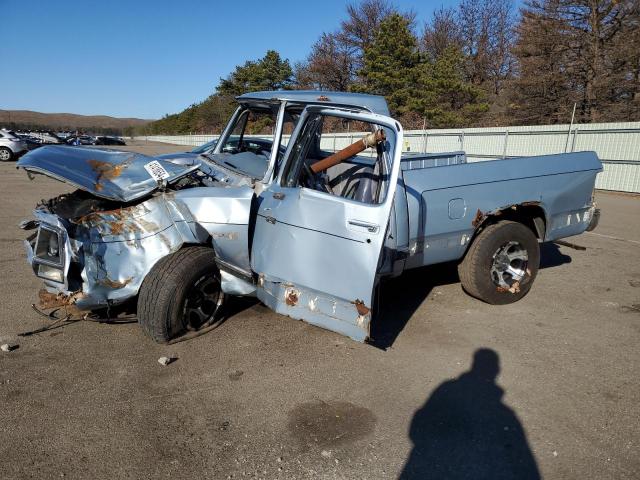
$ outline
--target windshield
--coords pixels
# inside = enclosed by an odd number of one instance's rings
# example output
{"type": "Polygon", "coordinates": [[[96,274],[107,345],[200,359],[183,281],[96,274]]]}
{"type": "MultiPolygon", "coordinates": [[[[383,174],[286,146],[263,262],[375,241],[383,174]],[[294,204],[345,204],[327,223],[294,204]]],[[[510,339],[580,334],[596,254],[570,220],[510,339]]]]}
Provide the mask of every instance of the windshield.
{"type": "Polygon", "coordinates": [[[246,107],[236,116],[229,135],[225,138],[221,139],[222,143],[217,150],[224,157],[215,159],[226,166],[257,179],[261,179],[267,170],[274,140],[274,134],[277,122],[277,104],[272,107],[246,107]]]}
{"type": "Polygon", "coordinates": [[[214,149],[217,143],[217,140],[212,140],[191,150],[191,154],[192,153],[200,154],[209,152],[209,151],[214,149]]]}

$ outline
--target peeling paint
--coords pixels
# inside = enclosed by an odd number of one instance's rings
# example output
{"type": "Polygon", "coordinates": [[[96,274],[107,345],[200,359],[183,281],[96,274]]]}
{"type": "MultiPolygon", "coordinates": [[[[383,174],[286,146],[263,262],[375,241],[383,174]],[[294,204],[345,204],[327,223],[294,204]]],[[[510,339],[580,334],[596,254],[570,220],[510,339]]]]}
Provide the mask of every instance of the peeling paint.
{"type": "Polygon", "coordinates": [[[357,311],[360,316],[363,316],[369,314],[370,310],[364,303],[364,302],[358,299],[351,303],[354,303],[357,311]]]}
{"type": "Polygon", "coordinates": [[[97,280],[98,284],[114,289],[120,289],[126,287],[133,279],[130,277],[122,281],[113,280],[107,277],[102,279],[97,280]]]}

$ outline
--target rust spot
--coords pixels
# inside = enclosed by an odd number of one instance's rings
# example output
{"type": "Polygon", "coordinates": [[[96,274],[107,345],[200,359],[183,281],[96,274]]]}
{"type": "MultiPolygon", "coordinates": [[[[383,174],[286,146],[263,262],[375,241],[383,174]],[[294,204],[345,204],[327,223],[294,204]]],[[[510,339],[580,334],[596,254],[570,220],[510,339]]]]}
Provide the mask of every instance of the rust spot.
{"type": "Polygon", "coordinates": [[[112,289],[118,289],[123,288],[129,284],[132,280],[132,276],[122,281],[113,280],[107,277],[103,279],[99,279],[97,283],[112,289]]]}
{"type": "Polygon", "coordinates": [[[77,219],[74,223],[86,225],[89,228],[98,228],[102,234],[121,235],[127,232],[136,233],[155,232],[161,229],[155,222],[145,220],[142,216],[146,212],[140,209],[138,205],[129,208],[97,212],[92,212],[77,219]]]}
{"type": "Polygon", "coordinates": [[[136,156],[132,155],[126,160],[118,164],[92,159],[86,160],[96,174],[95,188],[99,191],[103,189],[103,185],[100,183],[104,180],[112,180],[120,176],[136,156]]]}
{"type": "Polygon", "coordinates": [[[486,217],[481,211],[482,210],[478,209],[472,221],[472,225],[475,229],[476,228],[483,222],[486,217]]]}
{"type": "Polygon", "coordinates": [[[362,300],[356,299],[353,303],[355,304],[356,308],[357,311],[360,316],[364,316],[368,314],[371,310],[366,306],[362,300]]]}
{"type": "Polygon", "coordinates": [[[298,293],[294,290],[290,290],[286,295],[286,304],[290,306],[295,306],[297,303],[299,299],[298,293]]]}
{"type": "Polygon", "coordinates": [[[516,294],[520,292],[520,283],[519,281],[515,281],[509,288],[498,286],[495,290],[500,293],[505,293],[510,292],[508,293],[516,294]]]}
{"type": "Polygon", "coordinates": [[[78,299],[82,298],[85,295],[80,291],[68,294],[58,293],[51,293],[44,289],[41,289],[38,294],[39,298],[39,306],[44,309],[51,309],[66,306],[74,305],[78,299]]]}
{"type": "Polygon", "coordinates": [[[107,222],[107,224],[110,230],[111,235],[121,235],[124,231],[126,226],[122,223],[117,221],[110,221],[112,222],[107,222]]]}
{"type": "Polygon", "coordinates": [[[317,101],[321,101],[326,102],[330,101],[329,97],[328,97],[324,95],[319,95],[321,96],[317,97],[317,101]]]}

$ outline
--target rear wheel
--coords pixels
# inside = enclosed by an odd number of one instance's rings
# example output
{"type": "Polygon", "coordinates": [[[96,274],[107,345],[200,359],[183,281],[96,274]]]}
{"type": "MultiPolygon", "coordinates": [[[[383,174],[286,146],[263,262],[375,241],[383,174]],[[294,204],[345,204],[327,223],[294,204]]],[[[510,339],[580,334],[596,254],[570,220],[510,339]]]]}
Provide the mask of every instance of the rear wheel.
{"type": "Polygon", "coordinates": [[[144,332],[158,343],[165,343],[187,331],[195,331],[214,322],[225,297],[220,288],[220,275],[214,259],[214,250],[206,247],[187,247],[164,258],[155,265],[144,280],[140,289],[138,300],[138,321],[144,332]]]}
{"type": "Polygon", "coordinates": [[[9,161],[13,158],[13,154],[11,150],[8,148],[4,147],[0,147],[0,161],[9,161]]]}
{"type": "Polygon", "coordinates": [[[538,271],[540,258],[539,244],[536,237],[528,227],[520,223],[509,221],[502,221],[484,228],[475,239],[465,257],[458,267],[459,276],[463,287],[467,293],[490,304],[507,304],[515,302],[526,295],[530,289],[538,271]]]}

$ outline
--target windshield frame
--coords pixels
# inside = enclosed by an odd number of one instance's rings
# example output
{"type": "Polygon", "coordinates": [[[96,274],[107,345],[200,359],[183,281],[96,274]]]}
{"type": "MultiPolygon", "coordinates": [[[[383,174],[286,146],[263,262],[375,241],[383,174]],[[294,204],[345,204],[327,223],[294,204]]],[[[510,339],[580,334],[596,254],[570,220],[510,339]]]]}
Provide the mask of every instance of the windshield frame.
{"type": "MultiPolygon", "coordinates": [[[[275,121],[275,129],[273,134],[271,150],[264,176],[255,179],[264,183],[268,183],[272,176],[280,147],[283,122],[285,110],[287,104],[286,100],[267,103],[274,106],[278,103],[278,108],[275,121]]],[[[223,132],[220,136],[214,150],[209,153],[209,157],[224,168],[231,168],[219,162],[216,156],[222,153],[222,148],[231,137],[236,126],[236,123],[245,112],[257,106],[251,102],[243,102],[238,107],[228,122],[223,132]]],[[[240,168],[235,168],[233,171],[246,177],[255,178],[240,168]]]]}

